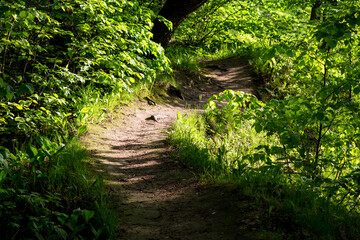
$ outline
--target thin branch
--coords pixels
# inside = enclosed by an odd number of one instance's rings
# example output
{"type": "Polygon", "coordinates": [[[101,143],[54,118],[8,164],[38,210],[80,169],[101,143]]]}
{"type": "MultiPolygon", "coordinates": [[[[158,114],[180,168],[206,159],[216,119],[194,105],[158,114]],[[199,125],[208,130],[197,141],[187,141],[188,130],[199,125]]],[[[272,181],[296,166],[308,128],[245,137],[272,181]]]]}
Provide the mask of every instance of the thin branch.
{"type": "Polygon", "coordinates": [[[352,212],[357,206],[360,200],[359,196],[358,195],[358,199],[354,204],[352,208],[351,210],[350,208],[350,212],[352,212]]]}
{"type": "MultiPolygon", "coordinates": [[[[5,69],[6,57],[7,45],[5,45],[3,55],[3,60],[0,71],[2,74],[3,79],[5,76],[5,72],[4,74],[5,69]]],[[[15,20],[12,24],[10,29],[7,35],[6,40],[9,40],[11,35],[12,30],[15,23],[15,20]]]]}
{"type": "Polygon", "coordinates": [[[38,5],[41,7],[46,8],[51,7],[57,4],[55,3],[51,3],[53,4],[43,5],[38,5]]]}
{"type": "MultiPolygon", "coordinates": [[[[205,40],[203,39],[205,39],[211,34],[217,31],[214,30],[219,30],[219,28],[214,28],[212,29],[200,39],[196,41],[201,42],[205,40]]],[[[228,16],[228,17],[221,21],[217,24],[218,26],[227,21],[229,18],[233,16],[237,13],[242,10],[244,10],[244,8],[240,8],[231,15],[228,16]]]]}

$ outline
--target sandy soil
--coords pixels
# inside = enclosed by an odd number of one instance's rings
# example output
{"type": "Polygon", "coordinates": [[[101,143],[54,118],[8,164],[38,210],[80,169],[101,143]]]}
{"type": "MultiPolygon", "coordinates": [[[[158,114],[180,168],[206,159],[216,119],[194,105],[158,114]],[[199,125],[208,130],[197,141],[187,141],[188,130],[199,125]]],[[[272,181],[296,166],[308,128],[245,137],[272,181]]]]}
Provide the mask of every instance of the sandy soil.
{"type": "Polygon", "coordinates": [[[119,239],[208,239],[277,239],[276,233],[273,237],[260,231],[261,219],[258,203],[243,194],[237,187],[229,185],[216,186],[202,183],[193,171],[178,161],[165,141],[167,132],[174,121],[178,112],[183,113],[203,106],[207,98],[226,89],[241,90],[247,92],[253,92],[255,88],[251,68],[245,60],[237,58],[232,58],[219,61],[205,62],[209,74],[205,81],[193,81],[191,74],[184,74],[177,76],[177,80],[184,83],[183,90],[185,101],[173,98],[167,103],[151,106],[144,101],[124,109],[117,118],[100,125],[92,126],[84,138],[84,142],[96,160],[96,169],[104,177],[114,209],[121,220],[119,224],[119,239]],[[152,115],[161,115],[168,116],[157,122],[153,120],[146,120],[152,115]]]}

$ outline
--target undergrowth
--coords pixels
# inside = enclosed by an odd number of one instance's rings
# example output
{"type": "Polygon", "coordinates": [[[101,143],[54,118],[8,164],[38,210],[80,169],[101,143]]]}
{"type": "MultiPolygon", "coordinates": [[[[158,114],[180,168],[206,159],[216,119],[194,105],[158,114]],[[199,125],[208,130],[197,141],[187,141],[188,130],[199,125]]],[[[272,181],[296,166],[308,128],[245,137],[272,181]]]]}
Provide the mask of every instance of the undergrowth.
{"type": "Polygon", "coordinates": [[[109,209],[105,195],[101,177],[93,176],[87,169],[88,156],[79,146],[78,137],[85,132],[87,124],[100,122],[111,115],[113,111],[132,99],[147,93],[146,87],[154,82],[157,72],[171,72],[162,47],[150,40],[153,12],[135,1],[107,1],[92,0],[56,1],[2,0],[0,4],[0,32],[3,37],[0,40],[0,209],[0,228],[3,233],[2,239],[107,239],[113,235],[115,221],[109,209]]]}
{"type": "MultiPolygon", "coordinates": [[[[279,155],[266,155],[262,150],[266,145],[268,149],[277,149],[282,140],[276,135],[269,134],[265,131],[257,129],[255,120],[241,110],[236,111],[239,105],[234,108],[235,97],[227,100],[231,102],[221,108],[214,107],[213,99],[224,100],[221,96],[225,96],[227,92],[231,95],[231,91],[224,91],[223,95],[210,99],[207,110],[204,114],[193,113],[182,115],[178,114],[177,119],[168,137],[169,142],[173,146],[184,163],[197,169],[203,180],[218,183],[231,183],[240,185],[244,192],[253,197],[267,206],[269,223],[264,225],[272,225],[278,230],[283,232],[285,238],[296,239],[356,239],[359,233],[360,219],[358,214],[349,212],[345,206],[335,201],[324,192],[318,191],[322,186],[305,179],[301,181],[296,180],[298,170],[291,165],[284,164],[279,155]]],[[[234,93],[239,99],[244,95],[234,93]]],[[[246,108],[246,104],[241,106],[246,108]]]]}
{"type": "Polygon", "coordinates": [[[38,239],[108,239],[114,231],[114,217],[108,207],[101,176],[95,177],[88,169],[85,159],[89,159],[85,149],[74,139],[65,146],[54,143],[43,137],[38,137],[36,146],[31,145],[24,151],[20,151],[15,155],[2,148],[0,154],[5,157],[2,161],[4,167],[0,172],[0,185],[1,189],[0,198],[1,202],[0,207],[1,221],[0,228],[3,234],[3,239],[22,239],[30,237],[38,239]]]}

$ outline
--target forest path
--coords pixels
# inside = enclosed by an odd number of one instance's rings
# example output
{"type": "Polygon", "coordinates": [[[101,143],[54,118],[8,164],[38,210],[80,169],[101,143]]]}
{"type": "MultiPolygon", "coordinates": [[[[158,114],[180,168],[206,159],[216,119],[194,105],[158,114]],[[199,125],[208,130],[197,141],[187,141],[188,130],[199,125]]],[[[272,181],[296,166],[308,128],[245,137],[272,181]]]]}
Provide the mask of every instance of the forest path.
{"type": "Polygon", "coordinates": [[[192,75],[182,74],[177,76],[182,82],[186,82],[183,92],[186,101],[173,99],[168,103],[151,106],[144,102],[137,103],[136,107],[129,107],[121,112],[117,118],[100,125],[92,126],[84,139],[85,144],[90,150],[96,162],[96,170],[102,174],[106,184],[110,191],[110,197],[116,213],[122,221],[119,226],[120,233],[119,239],[131,240],[136,239],[194,239],[201,240],[222,239],[269,239],[269,236],[263,238],[259,227],[261,213],[256,203],[241,193],[239,189],[231,185],[225,185],[217,186],[201,183],[193,172],[171,156],[172,151],[166,143],[166,133],[175,119],[178,112],[183,113],[190,111],[195,107],[202,107],[209,97],[226,89],[241,90],[247,92],[253,92],[253,73],[246,60],[238,58],[230,58],[218,61],[204,62],[210,74],[205,81],[193,81],[192,75]],[[152,115],[163,115],[168,117],[157,121],[145,120],[152,115]]]}

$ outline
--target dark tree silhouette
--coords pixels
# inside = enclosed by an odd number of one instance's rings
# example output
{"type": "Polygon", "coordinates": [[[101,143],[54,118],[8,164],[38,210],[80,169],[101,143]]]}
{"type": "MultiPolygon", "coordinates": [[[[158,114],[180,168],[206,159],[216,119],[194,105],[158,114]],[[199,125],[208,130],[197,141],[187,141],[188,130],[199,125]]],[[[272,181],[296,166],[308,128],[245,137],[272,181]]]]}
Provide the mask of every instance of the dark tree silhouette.
{"type": "Polygon", "coordinates": [[[320,15],[317,13],[318,9],[319,8],[320,8],[323,3],[322,1],[318,0],[314,3],[314,4],[311,10],[311,13],[310,20],[320,20],[320,15]]]}
{"type": "Polygon", "coordinates": [[[152,30],[153,36],[153,41],[154,41],[160,44],[165,48],[167,47],[169,43],[174,32],[179,25],[188,15],[196,10],[206,2],[209,0],[167,0],[162,8],[159,13],[159,15],[172,22],[174,28],[169,29],[165,24],[157,19],[154,22],[154,26],[152,30]]]}

